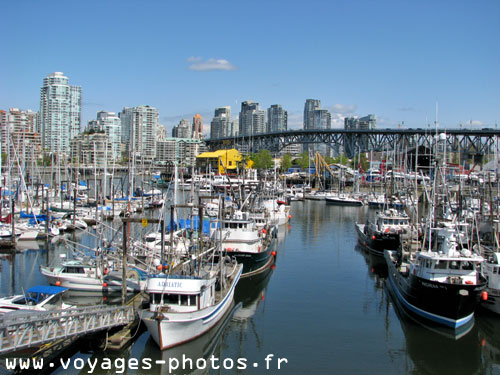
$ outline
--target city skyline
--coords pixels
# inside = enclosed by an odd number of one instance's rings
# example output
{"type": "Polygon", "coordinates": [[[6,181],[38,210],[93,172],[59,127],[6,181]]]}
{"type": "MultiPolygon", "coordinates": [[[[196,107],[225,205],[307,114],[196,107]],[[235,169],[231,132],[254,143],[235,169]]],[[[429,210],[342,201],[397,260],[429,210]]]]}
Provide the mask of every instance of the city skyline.
{"type": "Polygon", "coordinates": [[[499,72],[498,68],[500,37],[498,32],[500,3],[494,1],[472,2],[425,1],[416,3],[358,1],[314,2],[305,7],[299,2],[255,2],[255,9],[266,8],[259,17],[260,26],[250,28],[254,21],[253,17],[242,17],[243,5],[219,1],[166,4],[158,2],[137,3],[126,1],[71,3],[57,1],[48,3],[26,2],[6,2],[3,45],[5,56],[0,63],[0,109],[18,108],[39,111],[39,89],[44,76],[59,70],[71,79],[71,84],[82,87],[82,128],[100,111],[119,112],[125,107],[149,105],[158,109],[160,123],[170,131],[182,118],[191,119],[198,113],[202,116],[206,135],[215,108],[226,106],[239,109],[243,100],[257,101],[263,109],[279,103],[288,113],[288,129],[303,127],[303,108],[306,98],[316,98],[332,115],[332,128],[343,127],[345,117],[376,114],[378,127],[423,127],[434,124],[437,102],[441,127],[494,127],[500,120],[499,72]],[[249,48],[249,36],[257,48],[249,48]],[[126,48],[135,48],[133,53],[125,54],[126,48]],[[280,21],[275,23],[275,14],[280,14],[280,21]],[[58,22],[44,23],[51,17],[58,22]],[[214,18],[224,21],[213,23],[214,18]]]}

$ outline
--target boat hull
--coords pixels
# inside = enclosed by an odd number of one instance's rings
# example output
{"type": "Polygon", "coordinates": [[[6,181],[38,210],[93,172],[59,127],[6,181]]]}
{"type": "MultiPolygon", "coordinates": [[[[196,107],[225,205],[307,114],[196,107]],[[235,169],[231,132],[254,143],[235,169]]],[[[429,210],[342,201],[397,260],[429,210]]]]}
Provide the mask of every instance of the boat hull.
{"type": "Polygon", "coordinates": [[[249,274],[254,272],[266,266],[269,262],[272,256],[272,250],[273,246],[269,245],[264,250],[256,253],[242,252],[227,252],[227,254],[235,258],[237,262],[243,264],[243,275],[249,274]]]}
{"type": "Polygon", "coordinates": [[[331,197],[325,197],[325,199],[326,203],[331,205],[346,206],[363,206],[363,201],[359,200],[351,199],[343,199],[331,197]]]}
{"type": "Polygon", "coordinates": [[[395,296],[403,306],[407,310],[433,322],[442,325],[455,329],[467,324],[473,318],[475,309],[479,303],[481,293],[484,289],[485,283],[475,284],[477,285],[443,283],[425,279],[419,277],[410,273],[405,274],[398,270],[391,256],[392,251],[385,251],[384,255],[387,263],[389,285],[392,289],[395,296]]]}
{"type": "Polygon", "coordinates": [[[355,224],[358,237],[358,241],[362,246],[366,247],[369,251],[375,255],[382,256],[384,255],[384,250],[398,250],[400,243],[400,235],[396,233],[377,233],[371,232],[365,233],[365,224],[355,224]]]}

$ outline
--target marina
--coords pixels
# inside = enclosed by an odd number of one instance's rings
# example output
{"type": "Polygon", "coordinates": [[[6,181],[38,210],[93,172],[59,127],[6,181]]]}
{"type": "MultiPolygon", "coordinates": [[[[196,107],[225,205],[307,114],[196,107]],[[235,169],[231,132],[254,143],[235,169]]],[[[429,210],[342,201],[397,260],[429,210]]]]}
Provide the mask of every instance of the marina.
{"type": "MultiPolygon", "coordinates": [[[[327,205],[324,201],[307,200],[292,202],[290,210],[292,217],[290,223],[278,228],[276,243],[276,262],[259,274],[240,280],[234,292],[234,305],[208,334],[173,349],[161,350],[144,328],[131,330],[132,341],[117,351],[100,348],[81,351],[74,345],[69,353],[59,352],[60,358],[67,358],[77,364],[85,363],[81,370],[90,370],[89,361],[103,364],[110,358],[163,361],[167,364],[153,365],[151,369],[127,370],[133,373],[166,373],[170,358],[182,359],[182,355],[209,359],[211,355],[223,359],[233,359],[235,368],[237,358],[246,358],[249,363],[258,362],[264,368],[264,358],[270,353],[289,361],[283,365],[287,373],[311,372],[316,373],[334,372],[343,373],[413,373],[417,374],[438,373],[444,369],[453,368],[456,374],[489,373],[500,365],[495,354],[500,348],[500,344],[493,333],[500,328],[500,322],[497,317],[482,307],[478,309],[472,323],[463,331],[447,331],[411,315],[394,299],[388,286],[388,274],[383,259],[359,246],[355,223],[376,220],[376,211],[367,207],[354,207],[327,205]],[[456,353],[468,353],[457,362],[456,353]]],[[[55,260],[65,246],[52,246],[48,252],[42,247],[2,257],[2,290],[5,295],[20,293],[30,285],[41,284],[46,280],[38,271],[39,266],[46,264],[47,256],[55,260]]],[[[101,303],[120,303],[121,297],[101,296],[71,296],[71,303],[93,299],[101,303]]],[[[82,242],[94,241],[83,234],[79,234],[82,242]]],[[[57,374],[66,371],[59,365],[52,371],[57,374]]],[[[249,373],[260,373],[262,370],[247,367],[249,373]]],[[[217,373],[216,368],[206,372],[217,373]]],[[[188,369],[181,373],[195,372],[188,369]]],[[[106,373],[102,368],[98,373],[106,373]]]]}

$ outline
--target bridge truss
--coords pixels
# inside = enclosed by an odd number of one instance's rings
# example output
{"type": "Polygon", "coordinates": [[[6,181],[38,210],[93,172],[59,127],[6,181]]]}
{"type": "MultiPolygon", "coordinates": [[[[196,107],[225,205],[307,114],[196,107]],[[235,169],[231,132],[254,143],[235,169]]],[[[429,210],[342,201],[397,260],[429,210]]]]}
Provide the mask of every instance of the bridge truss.
{"type": "Polygon", "coordinates": [[[277,153],[287,146],[295,144],[325,144],[337,151],[342,150],[349,158],[360,152],[412,149],[418,146],[422,146],[432,149],[437,136],[445,143],[449,152],[459,152],[470,155],[483,155],[492,154],[498,150],[499,144],[500,131],[493,129],[472,130],[464,129],[440,129],[436,130],[424,129],[384,129],[362,130],[327,129],[305,129],[280,132],[263,133],[250,136],[243,136],[214,139],[210,139],[206,141],[209,148],[213,150],[235,147],[250,152],[257,152],[263,148],[277,153]]]}

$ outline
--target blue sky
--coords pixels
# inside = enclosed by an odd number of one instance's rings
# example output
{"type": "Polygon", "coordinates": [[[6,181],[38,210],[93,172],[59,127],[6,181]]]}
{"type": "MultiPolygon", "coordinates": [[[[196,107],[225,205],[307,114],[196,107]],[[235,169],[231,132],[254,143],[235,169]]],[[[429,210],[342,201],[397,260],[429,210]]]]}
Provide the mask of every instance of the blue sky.
{"type": "Polygon", "coordinates": [[[71,84],[81,86],[83,94],[83,124],[94,118],[98,110],[118,112],[125,106],[148,104],[158,108],[161,122],[169,130],[181,119],[200,113],[207,129],[216,107],[231,105],[233,116],[237,116],[242,100],[255,100],[266,110],[271,104],[282,104],[289,113],[289,128],[302,127],[304,102],[308,97],[321,100],[322,107],[332,111],[334,128],[343,125],[343,116],[376,114],[379,127],[394,127],[404,122],[404,127],[423,127],[434,122],[436,103],[439,107],[439,122],[441,127],[494,127],[500,120],[500,0],[339,1],[272,1],[166,1],[37,1],[3,1],[2,10],[0,76],[0,108],[39,109],[39,90],[45,76],[56,71],[64,72],[71,84]]]}

